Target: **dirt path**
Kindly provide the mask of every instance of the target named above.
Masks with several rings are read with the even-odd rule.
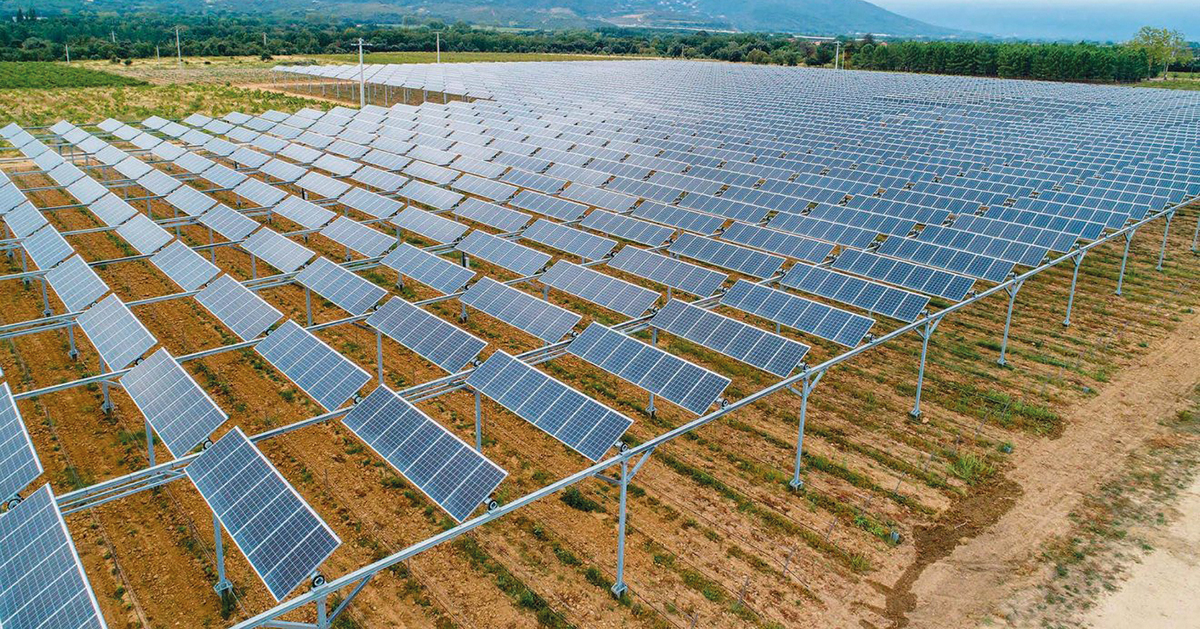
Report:
[[[1064,414],[1069,424],[1061,438],[1024,443],[1013,467],[1006,476],[1023,490],[1011,509],[985,531],[954,549],[949,556],[928,566],[911,586],[915,606],[906,618],[913,627],[968,627],[1022,584],[1027,577],[1029,562],[1045,540],[1068,526],[1067,516],[1083,494],[1095,488],[1104,477],[1118,468],[1124,457],[1157,431],[1156,418],[1166,417],[1188,406],[1187,394],[1200,379],[1200,315],[1190,315],[1176,330],[1124,370],[1096,396]]]
[[[1200,477],[1182,493],[1169,526],[1150,535],[1149,541],[1156,549],[1130,569],[1127,580],[1116,593],[1103,599],[1087,615],[1086,622],[1097,629],[1121,629],[1134,626],[1144,629],[1165,629],[1196,626],[1200,621],[1200,601],[1194,594],[1200,587],[1200,506]]]

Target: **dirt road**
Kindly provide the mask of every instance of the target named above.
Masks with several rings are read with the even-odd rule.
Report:
[[[907,616],[909,627],[970,627],[1019,587],[1025,585],[1032,560],[1048,537],[1067,528],[1069,514],[1080,498],[1120,466],[1122,459],[1160,429],[1156,420],[1173,414],[1189,405],[1187,395],[1200,379],[1200,316],[1193,314],[1135,363],[1121,371],[1098,395],[1063,414],[1068,425],[1061,438],[1031,442],[1023,447],[1007,477],[1023,490],[1012,508],[979,535],[957,546],[949,556],[928,566],[911,587],[916,606]]]

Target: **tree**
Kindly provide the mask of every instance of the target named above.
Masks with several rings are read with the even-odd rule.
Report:
[[[1139,30],[1137,34],[1127,45],[1131,48],[1144,52],[1147,58],[1149,74],[1156,74],[1155,69],[1161,67],[1164,73],[1170,65],[1179,62],[1186,62],[1191,56],[1191,52],[1182,33],[1174,30],[1144,26]]]

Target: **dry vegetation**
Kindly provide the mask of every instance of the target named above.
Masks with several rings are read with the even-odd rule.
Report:
[[[892,588],[910,566],[939,558],[963,533],[929,534],[948,512],[978,510],[981,525],[997,515],[1012,489],[1003,481],[1007,458],[1021,455],[1022,444],[1059,434],[1063,409],[1094,392],[1195,305],[1200,269],[1187,249],[1195,208],[1176,220],[1163,272],[1154,271],[1160,227],[1147,228],[1135,239],[1122,298],[1113,295],[1121,251],[1116,242],[1094,251],[1084,259],[1071,327],[1061,325],[1071,273],[1065,265],[1027,282],[1018,299],[1006,368],[995,364],[1007,300],[999,295],[943,322],[931,342],[922,419],[910,419],[920,339],[910,335],[832,370],[816,389],[808,413],[803,492],[788,489],[800,398],[782,393],[660,448],[631,484],[626,598],[612,599],[618,489],[594,479],[380,574],[351,607],[343,627],[689,627],[715,627],[884,626],[901,621],[905,590]],[[211,514],[189,484],[181,481],[67,518],[110,626],[218,626],[271,605],[265,590],[232,544],[225,548],[237,600],[224,609],[214,593]],[[335,576],[441,531],[452,523],[335,421],[264,442],[261,448],[346,542],[324,567]],[[100,412],[101,391],[93,385],[20,402],[20,407],[56,493],[145,467],[143,421],[133,404],[117,389],[113,415]],[[248,434],[320,414],[319,408],[250,349],[185,363],[188,370]],[[502,503],[579,469],[584,460],[493,403],[485,400],[485,454],[510,472],[497,497]],[[80,360],[68,360],[65,334],[50,332],[5,341],[0,365],[17,392],[95,373],[97,354],[79,334]],[[645,414],[646,393],[575,359],[557,359],[545,370],[636,420],[626,439],[638,443],[692,418],[664,402],[655,419]],[[233,336],[193,300],[179,299],[136,308],[136,314],[175,356],[233,342]],[[180,116],[193,98],[204,112],[298,107],[301,99],[239,91],[219,100],[223,87],[174,87],[181,107],[152,112]],[[671,352],[733,378],[725,397],[736,400],[774,381],[763,373],[666,334],[659,342]],[[178,288],[144,261],[100,268],[101,277],[126,301],[177,292]],[[388,385],[402,387],[444,375],[392,341],[384,342]],[[457,391],[419,405],[466,440],[472,440],[473,397]],[[540,343],[474,311],[465,328],[491,343],[486,351],[527,351]],[[39,287],[10,281],[0,285],[2,322],[36,319],[41,311]],[[374,373],[374,334],[345,324],[318,335]],[[128,120],[163,104],[136,103],[137,87],[111,91],[113,103],[49,115],[85,122],[119,110]],[[68,238],[89,261],[132,254],[116,235],[93,233]],[[304,290],[289,286],[267,290],[264,297],[293,319],[304,321]],[[413,282],[397,291],[392,272],[370,271],[365,276],[409,300],[435,295]],[[551,300],[595,320],[612,324],[615,315],[555,291]],[[217,265],[240,280],[250,278],[249,257],[222,247]],[[99,226],[86,211],[63,210],[50,219],[62,231]],[[335,260],[343,247],[314,235],[307,244]],[[31,194],[39,207],[69,203],[58,190]],[[345,315],[317,298],[313,306],[318,323]],[[842,351],[818,340],[808,362],[817,362]],[[186,227],[182,235],[193,244],[207,243],[208,232]],[[449,301],[432,310],[448,320],[458,315],[458,303]],[[22,177],[22,187],[49,185],[46,177]],[[507,279],[510,273],[482,264],[486,274]],[[170,214],[169,206],[154,201],[156,217]],[[20,272],[20,258],[10,258],[7,273]],[[297,228],[277,218],[276,230]]]

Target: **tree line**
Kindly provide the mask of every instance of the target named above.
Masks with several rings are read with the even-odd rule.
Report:
[[[196,15],[165,15],[154,13],[107,15],[87,12],[29,20],[28,13],[0,20],[0,61],[51,61],[64,59],[64,46],[69,45],[72,59],[128,59],[175,55],[175,29],[179,26],[182,52],[185,56],[260,56],[352,53],[358,40],[361,36],[373,51],[433,51],[440,32],[442,51],[510,53],[553,53],[657,56],[766,64],[823,66],[831,64],[840,46],[846,68],[1075,81],[1128,82],[1141,80],[1164,70],[1144,48],[1120,45],[921,41],[877,41],[870,36],[817,42],[785,35],[746,33],[673,32],[615,28],[584,30],[508,32],[431,21],[419,26],[359,25],[311,16],[296,19],[231,13]]]

